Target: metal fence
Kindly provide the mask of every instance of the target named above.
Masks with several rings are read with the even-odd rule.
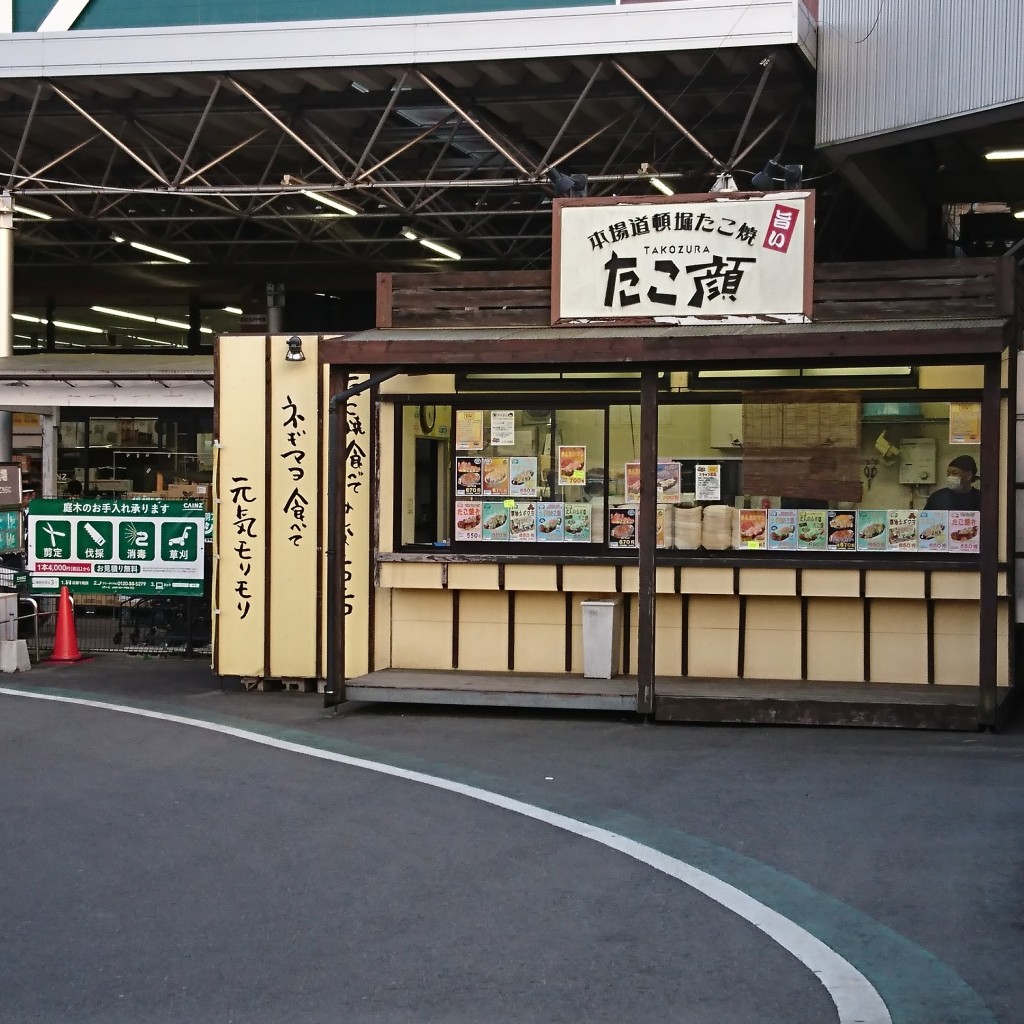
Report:
[[[93,595],[83,595],[74,602],[76,633],[79,647],[82,651],[177,654],[187,655],[207,653],[211,644],[209,598],[192,598],[165,596],[139,597],[125,597],[118,595],[102,595],[106,600],[98,602]]]
[[[80,595],[73,603],[77,643],[80,651],[93,653],[110,652],[189,655],[209,654],[211,642],[211,606],[209,597],[178,597],[174,596],[128,597],[117,595]],[[23,574],[17,575],[0,567],[0,592],[17,593],[17,636],[27,641],[31,658],[37,660],[53,652],[57,622],[58,596],[29,596]]]

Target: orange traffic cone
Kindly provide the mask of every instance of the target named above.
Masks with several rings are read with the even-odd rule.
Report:
[[[45,660],[63,662],[77,662],[83,660],[87,660],[87,656],[82,655],[78,648],[73,608],[68,587],[62,586],[60,592],[58,606],[53,654]]]

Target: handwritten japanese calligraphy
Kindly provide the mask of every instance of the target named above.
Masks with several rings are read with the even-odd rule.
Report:
[[[251,507],[257,502],[256,491],[247,476],[232,476],[229,494],[232,510],[232,523],[237,542],[232,550],[238,559],[238,566],[233,588],[234,593],[237,597],[236,606],[240,620],[244,620],[251,610],[253,595],[250,589],[249,576],[252,568],[253,548],[249,541],[258,539],[257,521]]]
[[[305,476],[305,469],[302,465],[306,457],[306,443],[307,431],[304,425],[306,418],[291,395],[289,393],[280,409],[285,414],[281,420],[285,450],[278,455],[287,462],[287,469],[295,486],[282,505],[282,511],[289,519],[289,541],[295,549],[301,544],[309,525],[306,514],[309,503],[309,499],[300,485]]]

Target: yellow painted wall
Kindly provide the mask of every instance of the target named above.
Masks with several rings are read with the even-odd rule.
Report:
[[[318,632],[318,564],[320,560],[320,469],[318,455],[320,416],[320,381],[316,336],[302,336],[305,361],[287,362],[287,337],[280,336],[269,339],[267,365],[269,370],[270,402],[268,425],[269,507],[268,511],[270,580],[268,613],[269,653],[268,676],[275,678],[318,678],[317,638]]]
[[[261,678],[265,673],[266,588],[268,523],[267,516],[265,423],[267,395],[266,386],[267,343],[260,337],[230,337],[218,339],[216,365],[218,415],[217,460],[214,501],[217,584],[214,600],[214,668],[219,674]]]
[[[302,335],[304,361],[286,361],[287,336],[260,337],[220,336],[216,343],[218,431],[214,513],[216,568],[214,665],[218,674],[278,678],[322,678],[326,671],[327,570],[326,566],[328,426],[325,414],[330,385],[326,369],[319,368],[317,336]],[[338,483],[346,488],[348,538],[338,571],[347,571],[346,676],[365,674],[369,663],[369,621],[372,596],[370,492],[372,451],[369,396],[353,398],[346,411],[349,445]],[[244,580],[238,541],[245,540],[252,552]],[[239,524],[238,498],[245,498],[247,525]],[[245,609],[238,585],[244,581],[248,605]],[[240,538],[243,527],[252,533]]]

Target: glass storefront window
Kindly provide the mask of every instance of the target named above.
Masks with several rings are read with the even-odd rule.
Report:
[[[203,492],[212,479],[212,410],[160,410],[132,415],[116,415],[110,411],[76,415],[69,411],[59,427],[58,485],[63,491],[71,479],[78,480],[88,495],[165,494],[169,497],[189,497]]]
[[[707,393],[659,394],[656,480],[657,544],[666,551],[869,552],[978,553],[980,530],[980,493],[975,482],[980,458],[980,405],[975,401],[925,401],[927,393],[899,394],[899,401],[869,401],[853,390],[770,391],[720,392],[716,402]],[[402,513],[396,539],[400,545],[500,545],[587,544],[590,551],[636,547],[641,482],[639,405],[610,396],[581,409],[570,395],[536,397],[537,405],[508,408],[507,396],[493,395],[473,406],[402,406]]]

